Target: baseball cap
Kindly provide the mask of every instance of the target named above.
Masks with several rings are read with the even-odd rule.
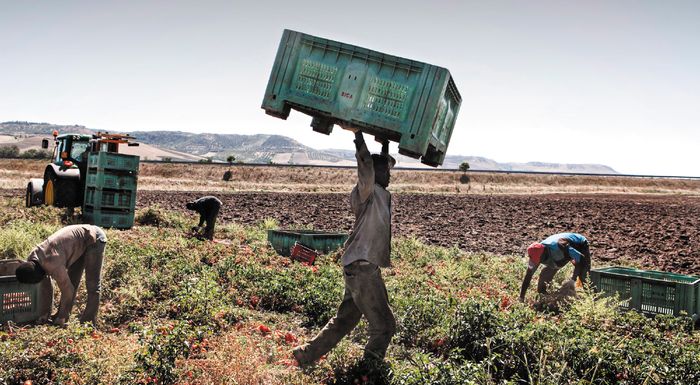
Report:
[[[536,243],[532,243],[527,249],[527,252],[531,262],[535,264],[539,264],[541,260],[541,257],[544,252],[545,246],[538,242],[534,242]]]

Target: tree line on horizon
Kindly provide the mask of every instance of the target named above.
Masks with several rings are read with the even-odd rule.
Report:
[[[52,156],[52,152],[47,150],[41,149],[31,149],[21,152],[18,146],[14,145],[6,145],[4,146],[0,146],[0,158],[9,159],[15,158],[30,159],[50,159]]]

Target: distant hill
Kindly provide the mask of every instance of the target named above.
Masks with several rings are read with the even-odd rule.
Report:
[[[0,123],[0,134],[7,135],[25,134],[26,135],[42,135],[49,136],[53,130],[57,130],[60,132],[67,132],[85,134],[89,134],[94,132],[94,130],[89,129],[84,126],[78,125],[58,125],[46,123],[38,123],[22,121],[13,121],[7,122]]]
[[[278,135],[264,135],[213,134],[207,133],[199,134],[177,131],[124,131],[129,133],[146,146],[128,148],[127,151],[148,159],[197,160],[207,158],[224,162],[228,156],[234,156],[236,160],[248,163],[301,164],[328,165],[355,165],[354,151],[333,149],[319,150],[306,146],[289,137]],[[596,173],[617,174],[615,170],[605,165],[589,164],[565,164],[536,162],[520,163],[501,163],[484,157],[453,155],[447,155],[442,168],[457,169],[462,162],[467,161],[471,169],[480,170],[568,172],[581,173]],[[23,150],[36,147],[41,143],[38,136],[47,137],[55,129],[61,132],[94,133],[98,130],[79,125],[59,125],[18,121],[0,123],[0,145],[16,144]],[[415,159],[396,154],[397,167],[420,167],[429,168]]]
[[[135,131],[130,133],[141,142],[203,157],[210,157],[217,160],[224,160],[231,155],[235,156],[237,160],[246,162],[269,163],[288,163],[293,159],[300,164],[311,164],[314,159],[321,164],[331,164],[343,161],[343,158],[328,152],[318,150],[305,146],[293,139],[285,136],[260,134],[254,135],[222,134],[198,134],[176,131]]]

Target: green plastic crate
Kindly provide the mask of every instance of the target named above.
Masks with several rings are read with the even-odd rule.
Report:
[[[116,153],[104,152],[96,152],[88,154],[88,168],[131,171],[138,172],[139,166],[139,156]]]
[[[87,206],[83,208],[83,222],[107,228],[111,228],[128,229],[134,226],[134,210],[122,210],[98,209]]]
[[[33,322],[42,315],[42,311],[46,313],[46,304],[41,304],[40,291],[41,286],[46,284],[46,280],[36,284],[25,284],[17,282],[14,272],[17,266],[24,261],[18,260],[0,260],[0,324],[10,321],[17,323]]]
[[[627,309],[633,309],[650,314],[662,314],[679,315],[683,310],[696,321],[700,318],[700,277],[656,271],[651,271],[622,267],[607,267],[591,270],[591,280],[597,291],[606,293],[611,295],[618,294],[621,300],[621,307]]]
[[[286,120],[292,108],[312,116],[312,126],[315,131],[330,134],[333,124],[341,123],[359,128],[364,132],[379,138],[399,142],[399,153],[416,158],[431,166],[437,166],[443,163],[461,103],[461,97],[450,74],[447,69],[416,61],[389,55],[363,48],[289,30],[284,30],[261,107],[270,115]]]
[[[278,253],[283,256],[289,257],[291,253],[291,249],[296,242],[324,254],[331,252],[341,247],[348,238],[348,234],[308,230],[268,230],[267,235],[269,242]]]
[[[137,177],[136,173],[132,171],[116,172],[112,172],[104,170],[92,169],[88,169],[86,180],[86,187],[131,190],[136,190],[137,182]]]
[[[85,207],[91,207],[97,209],[102,209],[106,208],[113,209],[125,209],[133,211],[135,209],[136,195],[136,191],[122,190],[102,189],[89,187],[85,189],[84,204]]]

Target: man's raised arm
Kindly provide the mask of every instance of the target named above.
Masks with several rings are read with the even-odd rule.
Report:
[[[361,201],[364,202],[368,199],[374,189],[375,177],[374,173],[373,160],[364,140],[363,134],[358,129],[355,133],[356,156],[358,167],[358,190]]]

